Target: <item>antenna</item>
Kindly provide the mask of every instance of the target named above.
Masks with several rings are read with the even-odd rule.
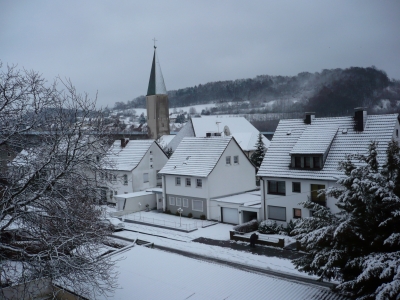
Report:
[[[158,41],[154,38],[153,37],[154,45],[154,49],[158,48],[156,46],[156,41]]]
[[[230,136],[231,134],[229,127],[226,125],[224,127],[224,135],[226,136]]]

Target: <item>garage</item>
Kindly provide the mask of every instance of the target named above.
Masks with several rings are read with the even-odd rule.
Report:
[[[222,217],[222,222],[225,223],[235,224],[235,225],[239,224],[239,220],[238,209],[234,208],[221,207]]]

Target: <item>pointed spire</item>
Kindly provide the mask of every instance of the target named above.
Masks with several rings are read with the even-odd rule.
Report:
[[[154,46],[154,52],[151,71],[148,88],[147,95],[147,96],[154,95],[164,94],[166,95],[167,93],[164,81],[159,63],[157,58],[156,51],[156,46]]]

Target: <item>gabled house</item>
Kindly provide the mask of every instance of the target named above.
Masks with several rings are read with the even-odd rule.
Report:
[[[110,166],[104,173],[98,174],[103,181],[108,190],[107,201],[116,204],[115,195],[122,194],[126,194],[145,190],[154,187],[161,186],[161,177],[158,173],[166,163],[168,159],[166,155],[157,142],[153,140],[136,140],[122,139],[114,142],[104,158]]]
[[[288,222],[292,219],[312,216],[312,212],[298,204],[309,199],[330,208],[334,212],[339,211],[335,205],[336,199],[332,197],[318,196],[318,190],[328,188],[335,185],[338,179],[343,175],[338,169],[338,163],[345,159],[345,154],[366,154],[371,141],[378,141],[378,159],[381,164],[385,163],[387,145],[392,139],[398,141],[400,128],[398,114],[376,115],[370,115],[362,108],[357,108],[354,116],[342,117],[316,118],[314,113],[306,113],[305,119],[280,120],[273,138],[257,175],[261,180],[261,197],[262,211],[264,219],[271,219],[281,223]]]
[[[242,203],[238,202],[234,204],[212,199],[246,192],[256,189],[255,175],[256,169],[242,150],[234,137],[214,137],[212,138],[184,138],[176,149],[167,163],[160,172],[163,178],[163,209],[175,213],[179,207],[183,209],[183,215],[191,214],[198,219],[203,215],[208,219],[221,221],[228,220],[238,220],[239,207]],[[232,221],[228,223],[238,223],[238,221]]]
[[[256,145],[259,132],[252,124],[243,117],[219,116],[203,116],[201,117],[191,118],[177,134],[174,138],[168,145],[174,152],[184,137],[217,137],[215,136],[224,137],[233,136],[247,157],[250,157],[252,153],[256,150]],[[270,142],[266,137],[262,136],[263,141],[266,148],[269,147]]]

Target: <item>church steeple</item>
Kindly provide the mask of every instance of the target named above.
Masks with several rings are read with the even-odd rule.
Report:
[[[146,99],[147,115],[147,130],[149,138],[153,139],[157,139],[164,135],[170,135],[169,116],[169,104],[168,97],[164,81],[159,63],[157,58],[156,47],[154,44],[154,52],[148,88]]]
[[[154,52],[151,70],[148,88],[147,95],[147,96],[154,95],[167,95],[167,93],[164,81],[159,62],[158,61],[156,51],[157,46],[154,46]]]

